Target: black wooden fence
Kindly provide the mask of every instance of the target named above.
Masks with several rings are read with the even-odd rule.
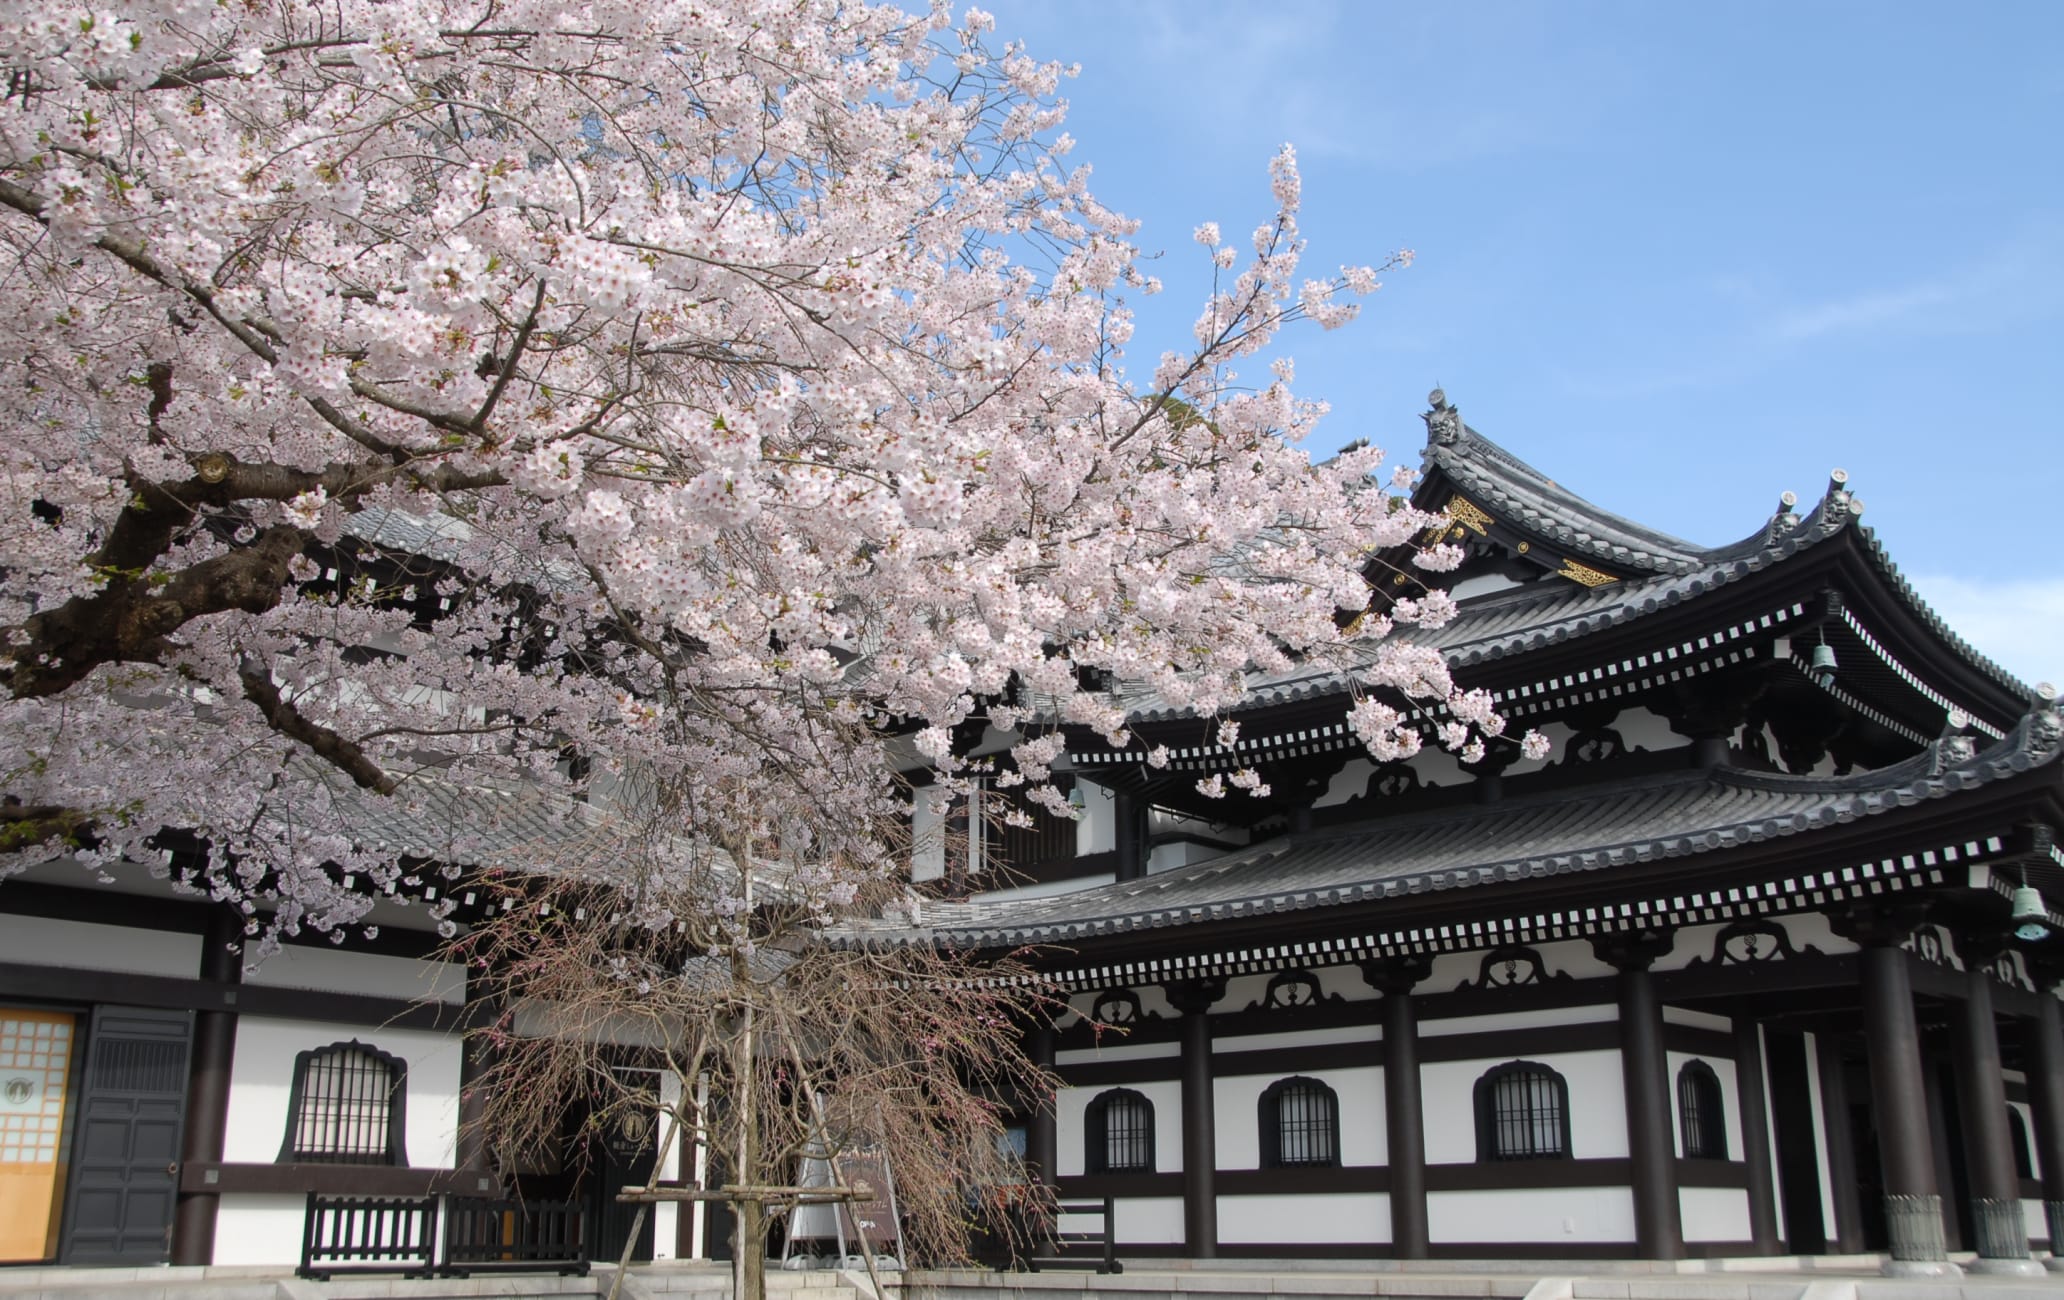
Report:
[[[1052,1253],[1036,1252],[1023,1261],[1034,1272],[1043,1266],[1090,1267],[1099,1273],[1121,1273],[1123,1268],[1116,1255],[1114,1198],[1107,1196],[1098,1201],[1060,1201],[1051,1206],[1056,1217],[1042,1244],[1052,1245]],[[1059,1225],[1062,1216],[1101,1216],[1098,1230],[1061,1231]]]
[[[450,1276],[465,1276],[473,1271],[537,1271],[554,1270],[571,1275],[586,1275],[589,1265],[584,1218],[580,1204],[568,1202],[452,1197],[446,1206],[445,1255],[441,1271]]]
[[[575,1203],[494,1198],[450,1197],[441,1209],[437,1197],[343,1197],[312,1193],[308,1196],[301,1261],[296,1274],[319,1281],[340,1273],[394,1272],[410,1277],[463,1276],[485,1271],[550,1271],[583,1276],[589,1269],[587,1222],[581,1206]],[[436,1254],[440,1216],[444,1225],[442,1261]]]
[[[307,1201],[301,1262],[296,1274],[322,1282],[337,1272],[398,1272],[411,1277],[431,1277],[434,1270],[433,1255],[438,1214],[435,1197],[335,1197],[311,1193]]]

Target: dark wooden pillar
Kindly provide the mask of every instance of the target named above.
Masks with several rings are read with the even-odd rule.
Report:
[[[1958,935],[1958,949],[1964,965],[1965,1000],[1953,1008],[1951,1031],[1959,1117],[1965,1151],[1977,1258],[1970,1271],[2042,1276],[2045,1270],[2030,1257],[2020,1198],[2019,1176],[2014,1162],[1989,968],[2005,944],[1991,935]]]
[[[2058,972],[2038,968],[2039,1002],[2037,1015],[2023,1023],[2023,1039],[2034,1131],[2033,1136],[2042,1182],[2043,1201],[2050,1239],[2049,1269],[2064,1272],[2064,1016],[2051,986]]]
[[[187,1110],[180,1155],[183,1166],[222,1161],[237,1024],[233,991],[225,990],[223,1008],[202,1010],[196,1014],[187,1088]],[[212,1265],[219,1200],[218,1192],[181,1192],[177,1198],[173,1222],[170,1263],[181,1266]],[[202,940],[198,978],[232,986],[240,983],[243,969],[243,916],[224,905],[210,912]]]
[[[1054,1092],[1050,1090],[1033,1099],[1027,1123],[1027,1156],[1035,1178],[1051,1184],[1057,1176],[1057,1129]],[[1029,1053],[1032,1063],[1043,1071],[1052,1071],[1055,1064],[1055,1031],[1051,1025],[1041,1024],[1031,1029],[1029,1037]]]
[[[1823,1028],[1815,1033],[1816,1058],[1823,1112],[1822,1129],[1831,1185],[1829,1189],[1835,1220],[1829,1230],[1829,1244],[1837,1254],[1861,1254],[1865,1248],[1854,1139],[1851,1127],[1851,1100],[1839,1033]]]
[[[1181,1013],[1181,1098],[1183,1195],[1186,1256],[1198,1259],[1216,1259],[1217,1245],[1215,1176],[1215,1106],[1209,1009],[1224,995],[1225,979],[1208,977],[1163,985],[1170,1004]]]
[[[1149,852],[1148,837],[1148,822],[1149,808],[1145,800],[1129,792],[1121,790],[1114,792],[1113,808],[1114,824],[1115,878],[1121,882],[1140,879],[1145,877]]]
[[[1364,980],[1382,992],[1383,1031],[1382,1042],[1392,1254],[1397,1259],[1425,1259],[1429,1251],[1424,1130],[1416,1008],[1412,990],[1430,972],[1430,958],[1414,955],[1363,963]]]
[[[1619,970],[1618,995],[1623,1075],[1637,1249],[1642,1258],[1665,1260],[1682,1259],[1684,1250],[1662,1016],[1649,967],[1671,947],[1671,935],[1664,931],[1635,931],[1592,939],[1597,955]]]
[[[477,1174],[474,1194],[487,1194],[494,1190],[493,1168],[485,1122],[488,1098],[486,1079],[494,1064],[496,1035],[507,1032],[507,1007],[498,992],[501,981],[468,970],[466,974],[464,1029],[460,1063],[460,1096],[456,1168]]]
[[[1741,1135],[1749,1201],[1751,1240],[1756,1254],[1773,1256],[1779,1252],[1768,1110],[1766,1102],[1760,1025],[1747,1017],[1736,1016],[1733,1022],[1736,1089],[1741,1115]]]
[[[1932,1157],[1933,1147],[1920,1048],[1904,942],[1922,918],[1920,909],[1856,906],[1830,916],[1836,930],[1860,944],[1859,969],[1874,1122],[1877,1126],[1890,1246],[1886,1272],[1902,1275],[1959,1275],[1962,1271],[1947,1259],[1941,1203]]]

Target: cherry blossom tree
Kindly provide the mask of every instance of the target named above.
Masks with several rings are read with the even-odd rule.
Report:
[[[1239,701],[1244,674],[1337,660],[1373,691],[1434,702],[1454,721],[1433,739],[1465,752],[1499,734],[1489,701],[1457,693],[1437,653],[1386,636],[1453,612],[1437,591],[1372,609],[1365,566],[1434,524],[1375,478],[1382,455],[1363,447],[1316,467],[1297,445],[1323,409],[1291,393],[1287,361],[1258,381],[1238,373],[1296,320],[1344,324],[1382,267],[1300,275],[1299,176],[1289,148],[1268,164],[1276,211],[1244,244],[1198,229],[1219,276],[1187,347],[1129,367],[1127,295],[1153,293],[1125,219],[1101,206],[1067,158],[1057,66],[991,43],[989,17],[816,0],[327,0],[323,2],[18,4],[1,38],[0,217],[10,308],[0,319],[0,844],[6,869],[67,854],[100,871],[123,859],[162,864],[176,830],[192,884],[289,930],[350,925],[369,905],[351,875],[392,884],[405,867],[352,835],[346,808],[443,784],[585,796],[663,787],[674,837],[727,829],[820,873],[892,871],[880,826],[904,814],[885,746],[898,734],[955,789],[970,719],[1016,735],[1013,765],[1056,816],[1057,725],[1125,732],[1106,682],[1139,681],[1207,716]],[[1351,720],[1380,754],[1419,744],[1403,713],[1370,695]]]

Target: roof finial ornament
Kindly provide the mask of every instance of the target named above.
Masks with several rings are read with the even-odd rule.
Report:
[[[1800,523],[1795,510],[1798,498],[1796,493],[1787,490],[1781,493],[1778,504],[1765,529],[1763,540],[1765,546],[1772,546],[1779,542]]]
[[[1460,441],[1463,428],[1458,408],[1450,404],[1443,389],[1437,386],[1429,395],[1428,400],[1431,409],[1422,416],[1427,425],[1429,442],[1433,444],[1452,445]]]

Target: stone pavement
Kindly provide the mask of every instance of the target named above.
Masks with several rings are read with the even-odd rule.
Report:
[[[877,1298],[865,1272],[769,1271],[770,1300],[1464,1300],[2064,1300],[2064,1272],[2041,1278],[1974,1276],[1952,1279],[1898,1279],[1879,1276],[1879,1256],[1834,1258],[1688,1261],[1678,1263],[1597,1261],[1443,1261],[1407,1264],[1393,1261],[1136,1261],[1114,1276],[1075,1270],[1000,1273],[986,1270],[929,1270],[884,1277],[891,1295]],[[615,1269],[599,1265],[588,1278],[517,1273],[424,1281],[372,1274],[315,1283],[263,1268],[0,1269],[0,1300],[598,1300],[607,1296]],[[730,1274],[725,1265],[681,1263],[637,1266],[624,1279],[621,1300],[729,1300]]]

